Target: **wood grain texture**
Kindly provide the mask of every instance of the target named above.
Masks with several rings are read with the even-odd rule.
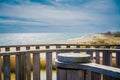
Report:
[[[98,51],[96,51],[96,56],[95,60],[96,58],[96,63],[100,64],[100,52]]]
[[[33,53],[33,80],[40,80],[40,57],[39,53]]]
[[[116,55],[116,63],[118,68],[120,68],[120,52],[117,52]]]
[[[84,71],[80,70],[69,70],[71,69],[67,70],[67,80],[84,80]]]
[[[25,58],[25,52],[24,55],[19,55],[21,56],[20,67],[21,65],[20,70],[21,78],[22,80],[26,80],[26,75],[25,64],[25,60],[26,56]]]
[[[75,80],[85,80],[85,71],[83,70],[77,70],[77,76],[75,77],[79,78]]]
[[[8,54],[7,56],[3,56],[4,62],[4,80],[10,80],[10,56]]]
[[[62,70],[64,69],[57,68],[57,80],[67,80],[67,70]]]
[[[46,53],[46,80],[52,80],[52,53]]]
[[[91,73],[91,80],[101,80],[101,74],[100,73],[92,72]]]
[[[85,80],[91,80],[91,71],[84,70],[84,76]]]
[[[112,64],[112,53],[108,51],[103,51],[103,65],[111,66]]]
[[[108,51],[103,51],[103,65],[111,66],[112,64],[112,53],[111,53]],[[103,74],[103,80],[110,80],[111,79],[110,76],[106,75]],[[107,45],[106,48],[109,48]]]
[[[27,80],[31,80],[31,72],[30,59],[30,54],[25,54],[26,56],[26,78]]]
[[[16,57],[16,63],[15,74],[16,78],[15,76],[16,80],[21,80],[21,78],[20,71],[21,73],[20,68],[20,64],[21,56],[20,55],[16,55],[15,59]]]

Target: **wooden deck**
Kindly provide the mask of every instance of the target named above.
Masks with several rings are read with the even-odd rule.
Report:
[[[10,80],[10,75],[11,71],[10,64],[10,56],[14,55],[16,59],[15,60],[16,65],[15,68],[15,80],[31,80],[31,76],[30,72],[32,67],[33,71],[33,80],[40,80],[40,71],[41,67],[40,62],[40,54],[44,52],[45,54],[46,52],[46,80],[52,80],[52,53],[54,52],[56,54],[69,52],[70,53],[82,53],[84,52],[91,55],[91,57],[96,61],[94,62],[99,64],[102,59],[103,64],[102,62],[103,65],[112,66],[112,62],[113,56],[112,58],[113,53],[115,55],[114,57],[116,65],[115,66],[117,69],[119,74],[120,62],[120,45],[104,45],[86,44],[38,44],[36,45],[16,45],[0,46],[0,75],[0,80],[4,79],[5,80]],[[111,69],[115,69],[113,68],[109,69],[105,69],[106,73],[101,73],[102,74],[106,74],[103,76],[103,80],[116,80],[120,77],[115,76],[113,77],[118,77],[115,79],[109,78],[111,77],[106,75],[108,75],[107,72],[112,71]],[[30,55],[33,55],[33,66],[31,67],[30,65]],[[44,45],[45,49],[41,49]],[[2,71],[4,74],[3,78],[2,75]],[[50,48],[54,46],[56,48]],[[25,50],[22,50],[22,48],[25,48]],[[34,47],[34,49],[30,49],[33,47]],[[4,65],[2,69],[2,67],[3,63]],[[15,49],[13,52],[12,49]],[[102,54],[102,57],[99,55]],[[89,71],[91,71],[91,70],[86,69]],[[112,73],[110,74],[114,74],[116,73]],[[91,80],[95,80],[97,79],[93,79]],[[96,72],[94,69],[93,71]],[[1,60],[2,59],[3,57],[3,60]],[[94,78],[93,76],[92,78]],[[96,67],[97,69],[97,66]],[[98,67],[99,69],[99,66]],[[95,77],[95,74],[94,75]]]

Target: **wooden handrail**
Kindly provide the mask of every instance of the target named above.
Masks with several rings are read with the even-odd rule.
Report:
[[[34,46],[69,46],[67,45],[74,46],[78,46],[76,45],[83,46],[120,46],[120,44],[33,44],[29,45],[25,44],[27,45],[6,45],[0,46],[0,48],[13,47],[21,47]]]
[[[4,52],[0,52],[0,56],[9,55],[14,55],[27,53],[26,54],[28,53],[29,55],[29,53],[40,52],[40,53],[45,52],[61,52],[70,51],[68,52],[73,51],[103,51],[116,52],[120,52],[120,49],[100,49],[99,47],[99,49],[85,48],[72,48],[64,49],[60,48],[62,49],[52,49],[38,50],[30,50],[20,51],[8,52],[10,51]]]

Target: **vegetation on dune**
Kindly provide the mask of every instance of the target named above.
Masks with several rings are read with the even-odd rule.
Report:
[[[84,42],[84,43],[91,44],[120,44],[120,32],[109,32],[111,31],[105,33],[101,33],[102,37],[98,36],[96,36],[92,37],[92,40]]]
[[[120,37],[120,32],[113,32],[107,31],[109,32],[103,33],[102,34],[110,36],[119,37]]]

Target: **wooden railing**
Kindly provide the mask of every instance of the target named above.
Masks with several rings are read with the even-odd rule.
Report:
[[[66,62],[62,62],[57,60],[55,62],[57,69],[57,80],[120,80],[120,69],[118,68],[116,68],[108,66],[98,64],[94,63],[83,63],[85,62],[81,63],[77,63],[71,62],[73,63],[68,62],[70,63]]]
[[[10,64],[10,56],[14,55],[16,59],[15,60],[15,80],[31,80],[31,76],[30,71],[31,73],[31,67],[33,70],[33,80],[40,80],[40,71],[41,67],[40,62],[40,54],[42,53],[46,53],[46,80],[52,80],[52,54],[53,52],[57,54],[62,53],[74,52],[75,53],[82,53],[84,52],[91,55],[91,57],[96,61],[93,61],[99,64],[101,61],[103,65],[106,65],[111,66],[112,64],[113,58],[115,62],[115,67],[120,68],[120,45],[106,45],[82,44],[39,44],[37,45],[14,45],[4,46],[0,46],[0,80],[2,80],[4,77],[4,80],[10,80],[10,75],[11,71]],[[34,56],[33,57],[33,66],[30,65],[30,55]],[[111,56],[114,55],[114,57]],[[4,76],[1,75],[4,74]],[[3,57],[3,61],[2,59]],[[3,65],[3,69],[2,67]]]

